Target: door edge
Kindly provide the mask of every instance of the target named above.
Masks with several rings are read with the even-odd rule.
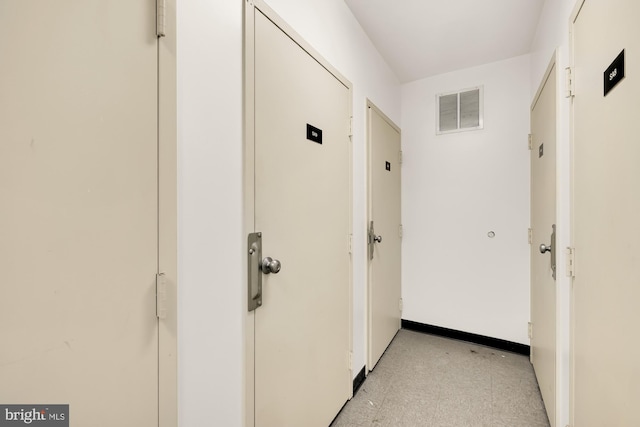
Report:
[[[157,39],[158,55],[158,273],[164,273],[167,295],[167,317],[158,320],[158,427],[177,427],[178,421],[177,317],[177,200],[177,117],[176,34],[176,0],[165,0],[165,35]]]

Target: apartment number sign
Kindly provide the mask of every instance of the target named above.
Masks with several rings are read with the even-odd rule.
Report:
[[[625,75],[625,50],[623,49],[613,62],[606,70],[603,75],[604,79],[604,96],[606,96],[620,81],[624,79]]]

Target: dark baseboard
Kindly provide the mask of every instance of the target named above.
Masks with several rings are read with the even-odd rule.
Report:
[[[364,365],[358,374],[353,380],[353,396],[355,396],[360,387],[363,383],[365,380],[365,368]]]
[[[426,333],[474,343],[502,350],[529,356],[530,354],[530,346],[518,343],[480,335],[421,323],[402,319],[401,324],[403,329]]]
[[[353,395],[354,397],[365,380],[365,371],[366,367],[364,366],[363,366],[359,373],[356,376],[353,380]],[[342,410],[348,404],[351,399],[350,399],[345,402],[343,406],[334,419],[331,423],[332,426],[335,420],[340,414]]]

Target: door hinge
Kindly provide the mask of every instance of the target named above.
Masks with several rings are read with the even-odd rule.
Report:
[[[165,30],[166,22],[165,24],[166,9],[166,5],[165,0],[156,0],[156,33],[157,37],[165,37]]]
[[[571,67],[566,67],[565,69],[566,81],[566,85],[565,98],[570,98],[574,96],[574,79],[573,72]]]
[[[353,354],[352,352],[348,352],[348,366],[349,370],[352,370],[353,368],[353,364],[352,360],[353,358]]]
[[[167,291],[166,278],[165,273],[160,273],[156,275],[156,315],[158,319],[165,319],[167,315]]]
[[[353,117],[350,117],[348,123],[348,137],[350,137],[350,139],[353,135]]]
[[[528,149],[531,150],[532,150],[533,142],[533,134],[528,134]]]
[[[532,232],[532,228],[528,228],[528,243],[531,244],[532,244],[532,238],[533,240]]]
[[[403,300],[401,297],[399,300],[399,311],[402,312],[403,310]]]
[[[400,150],[398,154],[399,154],[398,157],[399,164],[402,165],[403,161],[403,152]]]
[[[399,238],[401,238],[402,240],[403,234],[403,227],[401,223],[398,228]]]
[[[528,322],[528,337],[529,339],[533,339],[533,327],[532,322]]]
[[[566,262],[567,276],[570,277],[575,277],[575,249],[570,247],[567,247],[566,252],[567,258],[566,256],[567,261]]]
[[[348,241],[348,248],[349,254],[352,254],[353,252],[353,235],[351,234],[349,234]]]

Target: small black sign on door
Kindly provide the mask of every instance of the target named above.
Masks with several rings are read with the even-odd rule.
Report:
[[[322,130],[313,126],[309,124],[307,124],[307,139],[322,145]]]
[[[604,73],[604,97],[625,77],[625,50],[623,49],[622,51]]]
[[[544,144],[541,144],[539,147],[539,158],[541,158],[544,154]]]
[[[391,163],[389,162],[385,162],[385,168],[387,171],[391,171]]]

